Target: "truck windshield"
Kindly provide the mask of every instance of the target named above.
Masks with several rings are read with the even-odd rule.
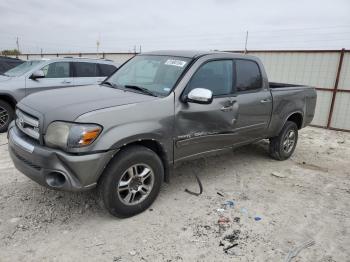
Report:
[[[43,63],[43,61],[37,60],[33,60],[31,61],[27,61],[5,72],[4,75],[14,77],[20,76],[24,74],[36,66],[41,63]]]
[[[127,88],[130,87],[138,87],[143,89],[155,95],[164,96],[168,95],[183,72],[187,67],[191,59],[187,58],[166,56],[148,55],[140,55],[136,56],[124,65],[108,79],[105,82],[117,87]]]

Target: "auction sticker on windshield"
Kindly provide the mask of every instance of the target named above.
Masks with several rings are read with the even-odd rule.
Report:
[[[165,65],[170,65],[174,66],[183,67],[186,65],[186,61],[172,59],[168,59],[165,63]]]

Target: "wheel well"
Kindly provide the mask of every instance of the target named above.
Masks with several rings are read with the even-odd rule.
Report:
[[[6,101],[8,103],[14,108],[15,108],[17,102],[16,101],[12,96],[6,95],[1,95],[0,93],[0,100]]]
[[[296,113],[292,114],[292,115],[288,117],[287,121],[291,121],[295,123],[296,123],[296,124],[298,127],[298,129],[301,129],[303,121],[303,118],[301,114],[299,113]]]
[[[139,140],[141,141],[132,142],[128,144],[127,144],[120,148],[121,149],[125,148],[132,145],[138,145],[146,147],[155,152],[160,158],[163,164],[164,168],[164,178],[165,182],[168,182],[169,180],[169,165],[167,155],[160,143],[154,140]]]

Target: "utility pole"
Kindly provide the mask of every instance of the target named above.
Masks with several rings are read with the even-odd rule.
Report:
[[[19,43],[19,39],[17,35],[16,40],[16,44],[18,52],[20,52]]]
[[[43,56],[43,49],[42,48],[40,49],[41,59]]]
[[[96,42],[96,55],[98,58],[99,54],[98,56],[99,52],[100,40],[100,35],[99,33],[98,40]]]
[[[141,44],[139,47],[139,53],[143,52],[142,51]]]
[[[136,46],[135,44],[133,49],[135,54],[136,54]]]
[[[248,31],[247,29],[246,34],[245,43],[244,54],[248,53],[247,52],[247,48],[248,38]]]

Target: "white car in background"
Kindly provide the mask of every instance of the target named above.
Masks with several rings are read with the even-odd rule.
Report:
[[[89,85],[102,83],[105,78],[113,73],[119,66],[112,61],[104,59],[99,59],[77,58],[68,57],[64,58],[60,58],[36,60],[27,61],[1,74],[0,79],[0,133],[6,131],[9,124],[14,119],[14,114],[16,103],[26,96],[39,91],[76,86]]]

